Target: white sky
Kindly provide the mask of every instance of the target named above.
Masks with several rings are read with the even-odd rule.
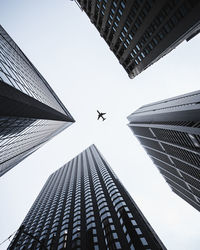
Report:
[[[1,11],[0,22],[13,39],[46,79],[77,122],[57,136],[37,151],[7,173],[0,180],[0,242],[4,240],[18,228],[22,222],[49,175],[93,143],[96,145],[132,196],[158,235],[169,250],[198,250],[200,243],[200,213],[173,193],[128,127],[126,117],[142,105],[199,89],[199,61],[200,53],[199,49],[200,35],[188,42],[184,42],[169,54],[131,81],[124,70],[88,18],[85,13],[80,10],[74,2],[67,0],[0,0]],[[97,120],[96,109],[107,113],[107,119],[103,122]],[[6,249],[7,244],[0,245],[0,250]]]

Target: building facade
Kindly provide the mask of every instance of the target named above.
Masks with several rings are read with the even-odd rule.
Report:
[[[79,6],[85,12],[97,29],[126,71],[131,79],[133,78],[173,49],[180,43],[185,40],[189,41],[194,36],[200,31],[200,2],[197,0],[182,0],[178,1],[174,0],[167,0],[163,1],[153,0],[76,0],[76,2]]]
[[[128,117],[129,122],[129,127],[140,142],[167,182],[173,191],[182,198],[199,211],[200,211],[200,114],[200,91],[190,93],[143,106],[137,110]]]
[[[166,249],[141,212],[135,203],[110,167],[94,145],[92,145],[76,157],[52,174],[48,179],[22,224],[23,230],[19,230],[8,248],[9,250],[16,249],[43,249],[42,246],[48,249],[69,249],[99,250],[112,249],[134,249],[139,250],[146,249]]]
[[[64,106],[46,81],[24,54],[4,29],[0,25],[0,177],[22,160],[41,146],[47,141],[67,127],[75,121]]]

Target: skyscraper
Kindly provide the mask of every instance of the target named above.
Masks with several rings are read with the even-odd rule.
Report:
[[[200,2],[197,0],[181,0],[179,1],[171,0],[160,1],[152,0],[89,0],[85,1],[81,0],[76,0],[76,2],[79,6],[85,12],[97,29],[126,71],[131,79],[133,78],[173,49],[180,43],[186,39],[188,41],[200,31]]]
[[[173,191],[182,198],[199,211],[200,211],[200,114],[200,91],[196,91],[191,93],[168,99],[143,106],[130,115],[127,119],[130,121],[129,126],[165,179]]]
[[[8,248],[9,250],[16,249],[38,249],[42,245],[49,249],[85,249],[89,250],[120,249],[134,249],[138,250],[147,249],[166,249],[141,212],[135,203],[108,164],[94,145],[92,145],[76,157],[55,172],[50,176],[30,210],[22,224],[24,228],[19,230]]]
[[[46,81],[24,54],[4,29],[0,25],[0,177],[22,160],[41,146],[47,141],[67,127],[75,121],[64,106]]]

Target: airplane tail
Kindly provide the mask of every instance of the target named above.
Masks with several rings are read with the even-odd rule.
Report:
[[[107,119],[103,117],[102,116],[103,120],[103,121]]]

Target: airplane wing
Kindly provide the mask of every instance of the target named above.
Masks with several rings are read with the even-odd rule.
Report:
[[[100,113],[97,109],[98,114],[100,114]]]
[[[99,113],[97,120],[99,120],[100,116],[101,117]]]
[[[107,113],[102,113],[100,114],[105,115]]]

